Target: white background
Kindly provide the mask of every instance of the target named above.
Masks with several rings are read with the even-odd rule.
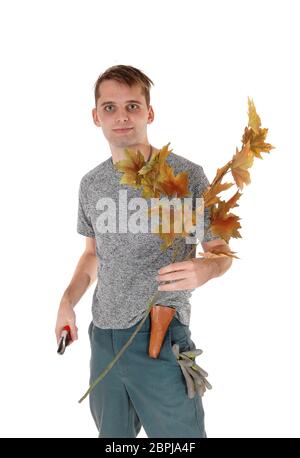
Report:
[[[193,341],[205,352],[196,360],[208,373],[213,389],[204,394],[207,436],[212,437],[300,437],[299,304],[298,181],[299,177],[299,14],[297,1],[153,1],[18,1],[0,2],[1,75],[0,95],[1,137],[1,330],[1,437],[97,437],[97,431],[90,413],[87,398],[81,405],[77,402],[89,386],[89,344],[87,330],[91,317],[92,285],[76,307],[79,338],[62,356],[57,355],[54,330],[58,305],[85,245],[85,238],[76,232],[78,187],[81,176],[111,155],[102,131],[92,123],[93,87],[98,75],[111,65],[120,64],[132,65],[144,71],[155,83],[150,96],[156,119],[148,128],[148,138],[155,147],[161,147],[170,141],[173,151],[202,165],[211,182],[217,168],[223,166],[240,146],[244,128],[247,124],[247,96],[252,97],[264,127],[269,128],[267,141],[277,147],[251,167],[251,184],[244,188],[239,207],[233,210],[241,217],[241,238],[229,242],[240,257],[226,274],[205,284],[193,293],[191,327]],[[143,429],[138,437],[147,437]]]

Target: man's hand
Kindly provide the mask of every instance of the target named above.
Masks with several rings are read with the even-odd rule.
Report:
[[[73,341],[78,339],[78,335],[77,333],[78,329],[76,325],[76,316],[72,306],[67,303],[65,303],[60,305],[57,316],[57,320],[56,324],[55,331],[57,342],[58,345],[60,340],[62,330],[63,330],[64,326],[69,325],[71,334],[71,338],[70,345]]]
[[[158,287],[158,291],[173,291],[193,289],[202,285],[212,278],[219,276],[226,272],[232,264],[232,258],[228,257],[223,257],[218,259],[216,258],[207,259],[199,258],[195,258],[185,261],[172,263],[160,269],[156,278],[157,281],[173,281],[173,283],[165,284]],[[229,246],[225,241],[215,240],[201,243],[205,252],[213,249],[219,249],[222,251],[231,251]]]
[[[190,260],[172,263],[160,269],[156,278],[157,282],[168,281],[176,281],[173,283],[165,284],[158,287],[158,291],[174,291],[192,289],[196,288],[204,284],[211,278],[212,273],[208,263],[201,259],[194,258]]]

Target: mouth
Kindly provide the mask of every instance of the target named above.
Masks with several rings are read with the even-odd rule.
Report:
[[[132,130],[134,128],[132,127],[130,128],[124,128],[118,129],[114,129],[113,128],[114,132],[121,133],[126,133]]]

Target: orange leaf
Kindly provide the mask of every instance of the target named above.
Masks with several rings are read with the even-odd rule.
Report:
[[[220,198],[216,195],[223,191],[228,189],[234,184],[232,183],[222,183],[218,182],[214,185],[208,187],[202,195],[204,199],[205,205],[205,207],[208,207],[220,201]]]
[[[238,230],[241,226],[239,222],[240,218],[232,213],[224,214],[224,208],[222,207],[220,208],[212,207],[210,214],[211,218],[211,223],[210,228],[213,235],[217,235],[224,239],[227,243],[231,237],[236,238],[242,238]]]
[[[211,185],[212,187],[217,183],[221,182],[224,176],[230,168],[231,164],[231,161],[230,161],[224,166],[219,169],[218,167],[216,175]]]
[[[188,189],[189,180],[187,172],[182,172],[175,176],[174,177],[173,171],[171,167],[165,164],[164,171],[164,176],[159,179],[159,183],[160,187],[165,194],[170,197],[186,197],[191,194]]]
[[[238,191],[228,200],[229,201],[223,203],[223,212],[226,213],[232,208],[240,206],[236,203],[239,198],[240,198],[242,194]]]

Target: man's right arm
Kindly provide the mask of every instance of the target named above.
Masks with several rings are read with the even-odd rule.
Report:
[[[86,237],[86,246],[84,251],[80,258],[70,283],[64,293],[59,306],[55,331],[56,335],[57,343],[59,342],[61,333],[64,326],[68,325],[70,326],[72,342],[78,338],[77,332],[76,319],[74,308],[86,291],[97,278],[96,238],[92,237]]]

